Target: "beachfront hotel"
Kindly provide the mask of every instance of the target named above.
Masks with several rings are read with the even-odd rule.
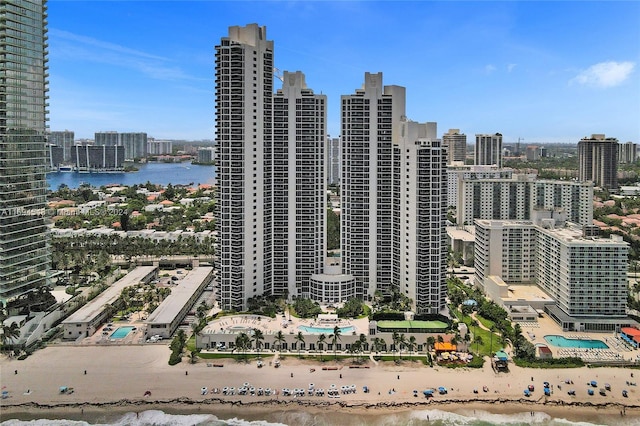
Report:
[[[324,168],[326,128],[326,96],[315,94],[307,87],[302,73],[285,73],[282,78],[283,88],[274,94],[274,42],[267,39],[266,28],[251,24],[244,27],[232,26],[216,48],[216,144],[218,163],[218,192],[216,225],[218,236],[219,258],[217,266],[219,274],[219,302],[223,309],[244,310],[249,298],[262,295],[293,296],[308,295],[311,275],[323,272],[325,251],[326,181]]]
[[[406,89],[402,86],[383,86],[382,73],[365,73],[364,85],[353,94],[341,96],[342,177],[341,182],[341,240],[343,273],[356,279],[355,297],[370,301],[376,290],[389,295],[395,290],[412,299],[417,313],[438,313],[445,307],[446,285],[445,281],[446,251],[445,229],[446,207],[446,156],[440,140],[436,138],[436,123],[415,123],[407,120],[405,110]]]
[[[0,65],[0,189],[0,302],[4,303],[46,286],[50,256],[47,227],[45,220],[46,194],[48,186],[46,181],[48,72],[47,11],[46,0],[8,0],[0,3],[0,47],[3,59]]]
[[[600,238],[596,227],[572,224],[556,212],[540,211],[532,221],[475,220],[475,283],[498,304],[506,305],[505,299],[513,299],[528,285],[537,286],[541,291],[537,301],[523,297],[512,303],[524,306],[530,305],[547,314],[566,331],[618,331],[623,327],[635,324],[626,316],[626,306],[628,291],[627,273],[628,263],[628,243],[624,242],[621,236],[613,235],[609,238]]]

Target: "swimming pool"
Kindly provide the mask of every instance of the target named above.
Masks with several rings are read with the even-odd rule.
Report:
[[[311,334],[333,334],[334,328],[332,327],[320,327],[306,326],[300,325],[302,326],[298,326],[298,329],[303,332]],[[352,333],[356,330],[354,326],[346,326],[344,327],[339,327],[342,334],[348,333]]]
[[[110,338],[117,339],[121,339],[127,336],[135,327],[131,326],[121,326],[123,327],[118,327],[110,336]]]
[[[578,348],[601,349],[608,349],[609,347],[603,342],[599,340],[587,339],[571,339],[556,335],[547,335],[543,338],[550,344],[558,347],[567,348]]]

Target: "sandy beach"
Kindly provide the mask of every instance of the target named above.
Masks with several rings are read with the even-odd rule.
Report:
[[[376,410],[391,411],[433,408],[450,411],[491,408],[491,411],[528,411],[584,414],[586,408],[594,416],[640,418],[640,392],[637,386],[627,386],[628,381],[637,381],[631,375],[640,371],[620,368],[538,369],[523,369],[512,365],[509,373],[495,373],[486,361],[484,369],[450,369],[439,367],[429,368],[420,363],[404,360],[399,366],[392,362],[376,363],[370,361],[359,368],[351,368],[347,360],[336,362],[327,354],[325,362],[300,360],[293,356],[282,357],[280,369],[269,365],[269,358],[264,358],[265,366],[258,369],[255,361],[247,364],[228,359],[211,361],[201,360],[192,365],[186,361],[174,366],[168,366],[169,350],[166,345],[91,347],[76,347],[59,345],[37,351],[25,360],[3,358],[0,364],[2,389],[8,397],[1,400],[2,421],[20,413],[33,413],[41,410],[65,412],[112,409],[134,411],[161,409],[198,410],[205,404],[234,412],[240,405],[244,414],[249,406],[256,410],[272,407],[284,410],[324,410],[339,406],[341,413],[347,410],[370,413]],[[355,385],[357,392],[334,398],[326,396],[283,397],[281,388],[308,388],[310,383],[316,388],[328,389],[332,386]],[[214,388],[241,387],[245,382],[252,386],[279,390],[277,396],[228,396],[210,393]],[[591,380],[599,382],[593,397],[586,394]],[[545,381],[550,383],[553,393],[545,398],[542,387]],[[605,396],[599,395],[597,390],[609,383],[612,390]],[[429,388],[436,390],[435,397],[428,399],[421,392]],[[531,383],[536,388],[530,397],[524,397],[523,392]],[[61,385],[73,389],[73,393],[60,393]],[[447,387],[447,394],[442,395],[437,392],[439,386]],[[622,396],[622,389],[628,389],[628,398]],[[576,396],[566,394],[569,389],[575,390]],[[364,385],[371,390],[367,393],[362,392]]]

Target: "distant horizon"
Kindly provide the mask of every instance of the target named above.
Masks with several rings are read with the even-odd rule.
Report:
[[[439,137],[453,127],[468,135],[500,132],[506,145],[523,138],[525,144],[556,143],[573,144],[588,134],[603,133],[624,142],[640,142],[640,79],[638,75],[640,27],[640,2],[547,2],[485,1],[407,2],[369,1],[242,2],[222,1],[70,1],[48,2],[50,127],[72,129],[79,139],[92,138],[95,132],[117,129],[121,132],[143,131],[155,139],[210,140],[215,138],[214,48],[228,33],[228,27],[256,23],[267,28],[267,39],[274,41],[274,65],[280,70],[302,70],[309,88],[328,97],[327,134],[334,136],[340,133],[340,96],[353,93],[363,85],[365,72],[383,72],[383,84],[405,86],[407,118],[420,122],[437,122]],[[597,16],[597,26],[584,27]]]

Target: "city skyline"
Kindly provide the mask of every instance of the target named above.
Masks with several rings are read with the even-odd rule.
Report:
[[[386,80],[407,88],[407,108],[413,121],[437,121],[442,133],[454,127],[471,137],[477,133],[503,133],[505,145],[523,138],[524,145],[546,142],[576,143],[592,133],[605,133],[623,142],[640,140],[637,118],[640,114],[640,80],[637,75],[640,4],[633,2],[407,2],[403,8],[396,2],[77,2],[49,3],[50,97],[50,129],[75,131],[77,138],[91,138],[100,131],[143,132],[160,139],[214,139],[214,46],[230,25],[256,24],[267,26],[270,38],[279,42],[273,65],[281,71],[303,71],[309,86],[328,97],[328,134],[339,136],[339,97],[359,86],[364,72],[383,72]],[[585,25],[597,16],[597,25]],[[280,88],[279,79],[274,80],[274,89]]]

